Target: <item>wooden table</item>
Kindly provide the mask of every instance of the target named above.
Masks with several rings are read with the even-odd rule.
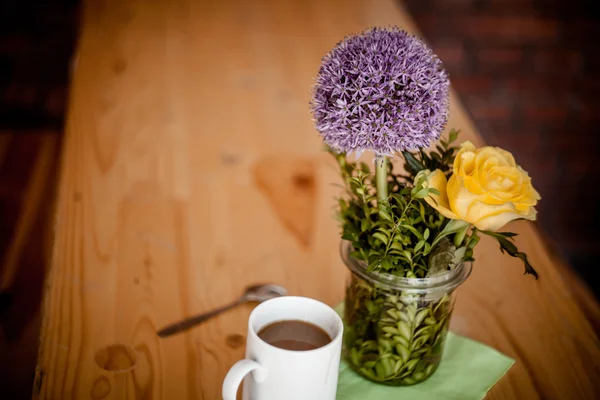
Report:
[[[394,0],[273,0],[173,1],[89,0],[86,5],[74,72],[57,207],[54,252],[45,297],[41,347],[34,388],[34,399],[219,399],[222,379],[230,366],[243,356],[246,322],[252,306],[242,306],[182,335],[160,340],[154,332],[169,322],[211,309],[238,296],[249,283],[271,281],[286,285],[292,294],[314,297],[333,305],[342,300],[347,273],[338,254],[338,227],[333,218],[337,171],[323,150],[309,113],[310,90],[322,56],[344,36],[374,25],[399,25],[414,31],[413,23]],[[499,254],[495,244],[484,238],[476,253],[477,261],[472,276],[461,289],[451,328],[517,359],[517,363],[489,393],[489,399],[577,399],[598,397],[600,349],[596,332],[600,311],[588,292],[547,248],[532,224],[520,223],[510,226],[521,234],[517,240],[541,275],[539,282],[523,276],[520,262]],[[463,139],[482,141],[454,96],[449,126],[463,129]]]

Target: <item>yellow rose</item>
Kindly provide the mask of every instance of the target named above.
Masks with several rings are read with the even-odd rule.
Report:
[[[441,195],[430,194],[425,201],[447,218],[464,220],[481,230],[497,231],[510,221],[521,218],[535,221],[536,215],[535,205],[541,197],[531,184],[531,179],[525,170],[516,164],[512,154],[499,148],[488,146],[478,149],[468,140],[462,144],[453,164],[453,173],[448,181],[442,171],[421,171],[417,176],[416,181],[425,177],[424,186],[437,189]]]

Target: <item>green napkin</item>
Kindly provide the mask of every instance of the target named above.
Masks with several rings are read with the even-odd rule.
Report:
[[[513,365],[514,360],[485,345],[449,332],[442,360],[438,368],[430,378],[423,382],[412,386],[394,387],[377,384],[367,380],[353,371],[343,359],[340,364],[340,368],[337,395],[337,400],[393,400],[397,399],[422,400],[433,399],[438,400],[447,399],[466,400],[483,399],[488,391],[508,370]],[[338,306],[335,310],[341,313],[344,306]]]

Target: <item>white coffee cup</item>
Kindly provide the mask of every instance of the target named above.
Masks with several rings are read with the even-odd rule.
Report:
[[[333,309],[325,304],[310,298],[287,296],[269,300],[257,306],[249,317],[246,353],[246,359],[238,361],[229,371],[224,381],[222,391],[224,400],[235,400],[238,388],[244,378],[243,400],[335,400],[342,343],[343,325],[341,318]],[[278,348],[267,343],[258,337],[258,332],[269,323],[286,320],[298,320],[314,324],[323,329],[333,340],[326,345],[313,350],[303,351],[295,351]]]

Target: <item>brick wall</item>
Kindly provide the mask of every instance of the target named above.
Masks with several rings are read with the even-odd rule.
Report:
[[[600,211],[596,210],[600,202],[596,194],[600,192],[600,134],[598,127],[600,120],[600,54],[597,50],[600,36],[600,17],[592,1],[480,0],[406,0],[405,4],[430,44],[444,62],[456,90],[487,143],[506,148],[513,152],[522,166],[530,173],[543,198],[539,207],[539,222],[564,255],[598,294],[598,280],[593,278],[596,261],[600,257],[599,242]]]
[[[22,0],[1,0],[0,5],[0,130],[21,129],[51,129],[60,130],[64,119],[65,103],[68,90],[70,60],[75,44],[78,25],[78,8],[76,0],[48,0],[41,2]]]

